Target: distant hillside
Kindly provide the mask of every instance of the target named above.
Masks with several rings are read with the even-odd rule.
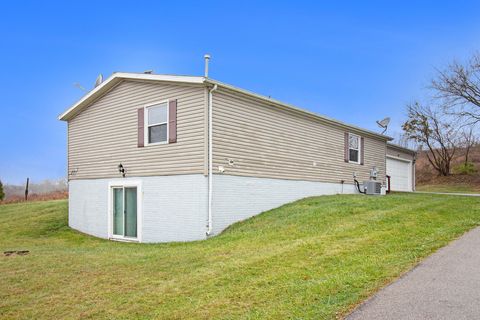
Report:
[[[449,190],[461,192],[480,192],[480,144],[470,150],[469,161],[473,163],[477,171],[475,174],[458,174],[456,169],[464,162],[465,150],[462,149],[458,150],[453,161],[452,170],[452,175],[447,177],[439,176],[430,164],[429,164],[426,151],[421,151],[418,153],[416,165],[416,181],[418,190],[433,191],[447,191]]]
[[[68,189],[68,183],[64,178],[59,180],[45,180],[37,183],[33,182],[30,182],[29,187],[29,200],[48,200],[66,198]],[[24,199],[25,191],[25,185],[19,185],[5,184],[4,189],[6,197],[5,198],[4,203],[8,203],[21,201]]]

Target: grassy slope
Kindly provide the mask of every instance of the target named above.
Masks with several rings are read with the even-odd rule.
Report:
[[[417,191],[432,192],[436,192],[459,193],[480,193],[480,185],[469,184],[465,183],[461,183],[451,182],[453,183],[431,184],[427,184],[417,185],[416,188]]]
[[[466,193],[480,193],[480,145],[479,145],[470,151],[469,161],[473,163],[479,172],[469,175],[453,174],[449,176],[445,177],[438,176],[438,173],[432,168],[427,159],[425,152],[419,152],[416,164],[416,188],[418,191],[437,192]],[[458,149],[455,157],[452,162],[453,173],[455,173],[455,168],[464,162],[464,150]]]
[[[65,318],[163,319],[168,318],[262,318],[335,318],[411,267],[428,254],[480,223],[480,206],[477,198],[405,194],[394,194],[386,197],[328,196],[305,199],[268,212],[232,227],[220,236],[202,242],[148,245],[122,243],[96,239],[71,230],[67,226],[67,201],[54,201],[0,206],[0,250],[25,249],[32,251],[28,256],[0,256],[0,318],[42,319]]]

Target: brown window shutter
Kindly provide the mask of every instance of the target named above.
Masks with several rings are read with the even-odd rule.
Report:
[[[360,164],[363,165],[364,165],[364,137],[361,137],[360,140]]]
[[[137,110],[138,112],[137,131],[138,135],[137,146],[140,147],[144,147],[144,108],[140,108]]]
[[[350,133],[346,132],[344,134],[344,161],[348,163],[349,161],[349,134]]]
[[[175,143],[177,140],[177,100],[170,100],[169,103],[169,123],[168,127],[169,133],[169,143]]]

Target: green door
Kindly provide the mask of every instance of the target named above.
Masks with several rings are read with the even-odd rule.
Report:
[[[115,187],[113,190],[113,235],[119,235],[123,236],[124,234],[124,195],[123,188],[119,188]]]
[[[113,235],[126,237],[137,238],[137,187],[112,187],[113,195]]]

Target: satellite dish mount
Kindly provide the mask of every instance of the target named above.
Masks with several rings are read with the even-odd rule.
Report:
[[[95,86],[93,87],[96,87],[100,85],[103,81],[103,75],[101,74],[100,73],[97,77],[95,82]]]
[[[380,125],[378,126],[384,129],[381,134],[384,134],[386,132],[391,119],[389,118],[391,117],[388,117],[384,118],[384,119],[380,121],[376,121],[377,125]]]

